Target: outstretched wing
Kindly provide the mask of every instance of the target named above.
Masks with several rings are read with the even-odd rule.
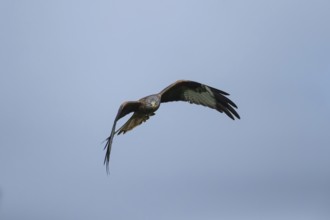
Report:
[[[135,112],[127,122],[119,129],[116,132],[118,135],[122,133],[124,134],[128,131],[131,130],[137,126],[138,126],[149,119],[151,115],[152,116],[156,114],[155,113],[145,114],[137,112]]]
[[[129,102],[125,102],[122,104],[121,105],[119,109],[116,117],[114,121],[110,136],[106,139],[106,144],[104,148],[105,150],[106,148],[106,154],[105,156],[104,163],[106,166],[107,171],[109,174],[109,165],[111,149],[113,139],[116,132],[116,129],[115,131],[117,121],[121,118],[132,112],[136,112],[141,104],[141,103],[137,101],[133,101]]]
[[[240,117],[234,108],[237,108],[236,104],[225,96],[230,94],[220,90],[197,82],[184,80],[179,80],[172,84],[167,87],[159,93],[161,96],[161,102],[180,101],[186,101],[190,103],[202,105],[211,108],[215,109],[220,112],[223,112],[232,119],[235,120],[234,116],[239,119]]]

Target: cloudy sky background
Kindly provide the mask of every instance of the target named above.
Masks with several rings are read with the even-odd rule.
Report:
[[[172,0],[72,1],[18,1],[0,1],[0,137],[0,220],[79,219],[272,219],[329,219],[330,193],[330,115],[330,2],[326,0],[302,1],[295,0],[259,1]],[[238,106],[242,120],[232,121],[225,115],[209,109],[183,103],[164,104],[147,123],[124,135],[115,137],[110,165],[111,174],[107,177],[103,163],[103,140],[108,136],[119,105],[126,100],[134,100],[159,91],[177,79],[191,79],[227,91]]]

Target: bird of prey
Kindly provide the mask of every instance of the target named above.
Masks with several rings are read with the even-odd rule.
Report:
[[[104,148],[106,152],[104,163],[106,166],[107,172],[109,172],[109,167],[110,155],[113,139],[115,134],[124,134],[128,131],[148,120],[151,116],[155,115],[155,111],[159,108],[161,103],[176,101],[185,101],[193,104],[202,105],[216,110],[222,113],[223,112],[233,120],[236,118],[240,119],[239,115],[235,110],[237,107],[235,103],[226,97],[229,94],[220,90],[197,82],[185,80],[178,80],[167,87],[157,94],[147,96],[136,101],[129,101],[122,103],[115,118],[110,135],[106,140],[106,144]],[[116,125],[117,121],[131,112],[133,114],[123,126],[116,131]]]

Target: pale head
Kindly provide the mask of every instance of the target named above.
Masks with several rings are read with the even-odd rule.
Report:
[[[160,97],[159,99],[158,95],[150,95],[152,96],[147,96],[145,99],[147,107],[153,109],[158,109],[160,104]]]

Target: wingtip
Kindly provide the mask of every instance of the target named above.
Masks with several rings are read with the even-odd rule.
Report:
[[[110,173],[109,164],[107,162],[106,167],[106,174],[109,175],[110,175]]]
[[[233,120],[237,120],[236,119],[240,120],[240,117],[237,112],[231,112],[227,114],[226,110],[225,112],[227,115],[228,116]]]
[[[233,120],[235,120],[235,117],[236,117],[236,119],[240,120],[241,118],[240,118],[240,115],[233,108],[231,111],[232,114],[235,115],[233,116]],[[236,116],[234,117],[234,116]]]
[[[104,160],[104,164],[106,167],[106,172],[108,176],[110,173],[109,165],[110,159],[109,161],[110,157],[109,159],[108,155],[106,155]]]
[[[104,159],[104,164],[106,167],[106,171],[108,175],[110,173],[109,168],[110,157],[111,149],[112,135],[111,135],[105,140],[107,141],[105,145],[104,150],[106,150],[106,153]]]

